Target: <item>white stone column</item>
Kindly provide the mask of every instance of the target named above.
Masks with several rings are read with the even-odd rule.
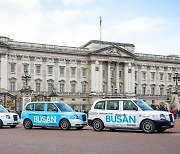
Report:
[[[22,78],[18,76],[20,76],[25,72],[22,72],[22,55],[17,55],[17,65],[16,69],[17,67],[16,72],[17,76],[16,74],[17,78],[17,82],[16,85],[17,83],[17,88],[22,88],[23,84],[22,83]]]
[[[102,93],[103,91],[103,85],[102,87],[103,83],[103,62],[100,62],[99,65],[99,85],[98,92]]]
[[[35,57],[33,56],[29,56],[30,60],[30,65],[29,74],[31,77],[30,83],[29,83],[31,87],[31,89],[35,90],[35,83],[34,78],[35,74],[34,74],[36,70],[34,69],[36,69],[34,63],[34,61]]]
[[[108,94],[112,93],[111,92],[111,68],[110,70],[111,66],[111,62],[108,62],[108,86],[107,84],[108,88]]]
[[[95,65],[95,61],[91,61],[91,93],[95,93],[96,91],[96,70],[94,69],[96,69]]]
[[[120,63],[116,62],[116,83],[117,93],[119,93],[119,64]]]
[[[82,71],[81,66],[81,61],[79,60],[77,60],[77,92],[80,93],[82,92],[82,85],[81,81],[82,75],[82,73],[81,69]]]
[[[66,59],[66,72],[65,76],[66,80],[66,92],[70,92],[70,67],[69,66],[70,60]]]
[[[47,58],[43,57],[42,60],[42,82],[43,80],[42,85],[42,91],[48,91],[47,87],[46,89],[47,85],[47,75],[48,77],[47,69],[47,65],[46,61],[47,63]]]
[[[124,93],[127,94],[128,94],[129,90],[128,92],[129,88],[128,89],[129,86],[129,81],[128,68],[128,63],[124,63]]]
[[[58,58],[54,58],[54,68],[53,72],[54,76],[54,85],[53,85],[56,91],[57,92],[58,92],[59,84],[58,80],[59,82],[58,78],[60,70],[59,69],[58,65],[59,59]]]
[[[8,61],[8,55],[5,54],[1,54],[1,88],[3,88],[7,90],[8,88],[8,76],[9,72]]]
[[[131,94],[135,95],[135,67],[132,63],[131,66]]]

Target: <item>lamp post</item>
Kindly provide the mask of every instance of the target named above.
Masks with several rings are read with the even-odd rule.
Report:
[[[20,77],[22,77],[22,81],[25,81],[25,85],[27,88],[28,84],[28,81],[30,81],[31,77],[28,73],[27,69],[25,72],[24,70],[24,74]]]
[[[52,86],[52,90],[50,95],[49,96],[51,99],[51,101],[57,101],[58,96],[56,92],[56,88],[55,90],[54,86]]]
[[[173,81],[175,81],[175,85],[172,91],[171,99],[170,106],[173,110],[173,108],[180,110],[180,104],[179,101],[180,103],[179,97],[180,91],[179,93],[180,86],[178,85],[178,81],[180,81],[180,77],[178,73],[176,71],[174,78],[173,76]]]
[[[24,74],[20,77],[22,77],[22,82],[23,80],[24,84],[21,90],[20,91],[23,99],[22,100],[22,109],[23,107],[26,103],[31,102],[31,97],[30,97],[32,93],[33,90],[31,90],[31,86],[27,83],[30,81],[31,77],[28,73],[27,69],[25,72],[24,70]]]
[[[178,73],[176,71],[174,78],[173,76],[173,81],[175,81],[175,85],[177,86],[178,85],[178,81],[180,81],[180,77]]]

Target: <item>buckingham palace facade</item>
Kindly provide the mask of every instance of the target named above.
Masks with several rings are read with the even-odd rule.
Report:
[[[135,53],[135,47],[133,44],[125,43],[119,43],[95,40],[92,40],[80,47],[73,47],[43,44],[24,42],[15,41],[9,38],[1,36],[0,39],[0,80],[1,104],[8,99],[4,98],[6,94],[15,98],[17,108],[22,105],[21,100],[22,96],[20,92],[24,84],[21,76],[26,72],[27,70],[31,78],[28,84],[29,84],[32,90],[32,100],[48,100],[52,92],[55,92],[58,101],[64,101],[71,105],[75,110],[88,110],[93,102],[95,100],[100,98],[127,97],[137,97],[142,99],[149,103],[153,100],[156,102],[167,101],[170,97],[171,88],[175,85],[173,78],[176,72],[180,73],[180,57],[176,55],[168,55],[170,56]]]

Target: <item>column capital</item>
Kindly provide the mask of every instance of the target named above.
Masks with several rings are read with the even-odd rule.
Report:
[[[17,60],[21,60],[23,56],[24,55],[16,55],[17,59]]]
[[[59,58],[53,58],[55,63],[58,63],[59,62]]]
[[[47,62],[47,57],[42,57],[42,62]]]

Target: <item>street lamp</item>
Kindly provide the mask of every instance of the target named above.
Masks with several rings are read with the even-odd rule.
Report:
[[[23,75],[20,77],[22,77],[22,81],[25,81],[25,85],[27,88],[28,84],[28,81],[30,81],[31,77],[28,73],[28,72],[29,71],[25,70]]]
[[[33,90],[32,90],[30,85],[27,83],[30,81],[31,77],[28,73],[27,69],[25,72],[24,70],[24,74],[20,77],[22,77],[22,82],[23,80],[24,84],[21,90],[20,90],[22,97],[22,109],[23,107],[27,102],[31,102],[31,95]]]
[[[174,78],[173,76],[173,81],[175,81],[175,85],[177,86],[178,85],[178,81],[180,81],[180,77],[178,73],[176,71]]]

